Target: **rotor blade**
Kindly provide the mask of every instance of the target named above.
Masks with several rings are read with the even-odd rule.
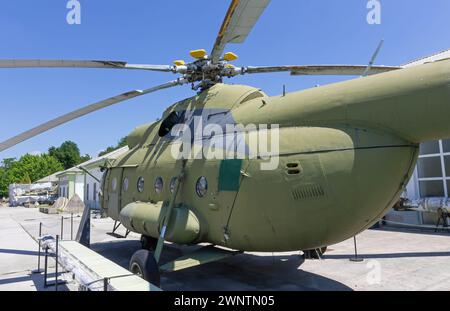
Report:
[[[211,57],[214,63],[217,63],[220,59],[227,43],[243,43],[249,34],[263,12],[271,0],[233,0],[229,8],[219,32],[211,54]]]
[[[422,58],[417,60],[412,61],[404,65],[404,67],[411,67],[420,65],[424,64],[438,61],[448,59],[450,59],[450,49],[428,56]]]
[[[5,150],[22,142],[58,126],[88,114],[115,104],[124,101],[160,90],[180,85],[187,83],[187,81],[183,79],[178,79],[158,86],[143,90],[136,90],[121,94],[96,103],[92,104],[69,113],[52,120],[20,134],[0,143],[0,152]]]
[[[157,71],[168,72],[173,72],[174,67],[169,65],[159,65],[137,64],[129,64],[125,62],[117,61],[99,61],[91,60],[93,61],[75,60],[0,60],[0,68],[99,68],[120,69],[143,70]]]
[[[376,59],[383,46],[384,42],[384,40],[381,40],[369,63],[362,75],[363,77],[368,75],[375,62]]]
[[[308,65],[304,66],[284,66],[262,67],[244,67],[242,71],[243,74],[263,73],[286,72],[286,71],[291,72],[291,75],[356,75],[354,76],[362,75],[367,68],[367,65]],[[367,74],[371,75],[376,74],[387,72],[395,70],[402,69],[402,67],[394,66],[372,66]]]

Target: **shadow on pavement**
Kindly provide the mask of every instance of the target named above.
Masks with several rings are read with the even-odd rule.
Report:
[[[328,278],[301,270],[300,267],[304,261],[303,257],[299,255],[258,256],[244,253],[231,258],[180,271],[162,274],[161,285],[164,290],[207,290],[211,291],[248,290],[268,291],[273,290],[297,291],[301,290],[308,291],[330,290],[339,291],[351,291],[352,289],[344,284]],[[135,240],[120,240],[93,244],[92,249],[114,262],[128,269],[129,261],[134,252],[140,249],[140,242]],[[189,247],[179,247],[168,244],[164,248],[161,261],[165,263],[196,249],[199,246]]]
[[[0,253],[12,254],[21,255],[38,256],[38,252],[36,251],[21,250],[15,249],[1,249],[0,247]]]
[[[391,253],[369,254],[358,254],[358,257],[362,259],[370,259],[393,258],[402,258],[425,257],[450,257],[450,252],[409,252],[405,253]],[[346,259],[353,258],[355,254],[330,255],[325,254],[323,259]]]

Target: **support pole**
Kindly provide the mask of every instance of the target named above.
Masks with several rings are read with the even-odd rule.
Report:
[[[358,262],[362,262],[363,260],[362,258],[358,258],[357,248],[356,237],[355,235],[354,238],[354,257],[349,259],[351,260],[349,261]]]
[[[48,277],[48,247],[45,248],[45,252],[44,269],[44,286],[45,288],[48,287],[47,279]]]
[[[64,216],[61,216],[61,231],[60,236],[61,240],[63,240],[64,224]]]
[[[73,213],[71,213],[71,240],[73,240]]]
[[[108,278],[104,278],[103,283],[105,293],[107,291],[108,291],[109,278],[108,280]]]
[[[58,291],[58,264],[59,242],[59,237],[60,236],[56,235],[56,239],[55,254],[55,291]]]
[[[42,222],[40,222],[39,227],[38,245],[38,262],[37,269],[31,272],[34,274],[42,273],[42,269],[40,268],[41,260],[41,246],[42,228]]]

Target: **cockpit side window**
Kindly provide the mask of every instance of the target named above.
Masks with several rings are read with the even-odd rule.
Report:
[[[163,137],[170,133],[174,126],[178,124],[180,124],[184,122],[185,115],[185,111],[172,111],[167,117],[167,118],[162,121],[160,128],[158,133],[160,137]]]

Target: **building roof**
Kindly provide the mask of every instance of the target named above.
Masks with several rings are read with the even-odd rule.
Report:
[[[52,183],[58,182],[58,178],[57,176],[63,172],[61,171],[60,171],[53,174],[38,180],[39,181],[34,182],[34,184],[45,183],[51,182]]]
[[[80,166],[81,166],[88,169],[95,167],[97,167],[103,165],[106,159],[113,160],[117,159],[118,158],[129,150],[129,146],[125,146],[121,148],[120,148],[102,156],[90,160],[84,163],[80,164]]]
[[[91,169],[97,167],[98,167],[104,164],[105,160],[110,159],[116,159],[122,155],[129,150],[128,146],[126,146],[119,149],[113,151],[100,157],[94,158],[78,165],[78,166],[74,167],[62,172],[56,173],[56,177],[59,178],[66,175],[73,174],[84,174],[83,170],[79,169],[80,166],[87,169]]]

